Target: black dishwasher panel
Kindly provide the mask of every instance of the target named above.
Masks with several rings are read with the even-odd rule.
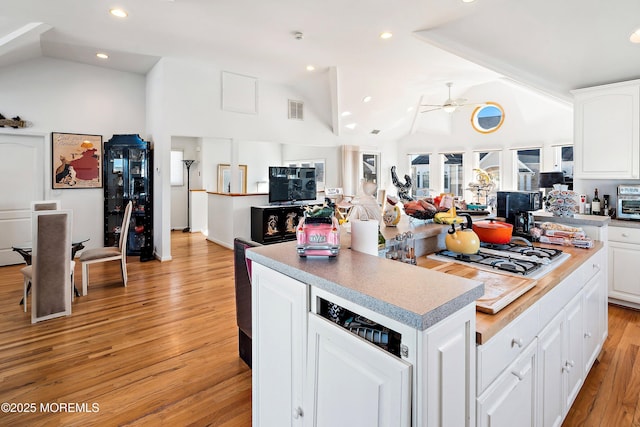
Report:
[[[326,300],[322,298],[318,298],[318,314],[327,319],[346,329],[352,333],[374,344],[384,350],[398,357],[401,357],[401,334],[385,326],[370,320],[365,317],[332,302]]]

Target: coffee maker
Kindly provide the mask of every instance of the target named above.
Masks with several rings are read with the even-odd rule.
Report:
[[[497,216],[505,219],[505,221],[514,225],[513,234],[525,237],[530,237],[530,231],[534,224],[534,220],[532,212],[542,208],[542,194],[538,191],[497,191]]]

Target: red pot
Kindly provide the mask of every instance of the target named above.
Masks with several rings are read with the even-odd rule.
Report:
[[[473,222],[473,231],[475,231],[481,242],[496,244],[505,244],[510,242],[512,237],[513,225],[505,222],[490,219],[486,220]]]

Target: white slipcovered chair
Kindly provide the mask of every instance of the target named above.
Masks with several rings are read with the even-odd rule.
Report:
[[[130,201],[126,206],[120,231],[119,243],[117,247],[110,247],[92,248],[84,250],[79,258],[82,265],[82,296],[86,295],[88,291],[89,271],[89,265],[95,263],[117,260],[121,260],[121,271],[123,283],[126,288],[127,284],[126,251],[128,232],[132,209],[132,202]]]

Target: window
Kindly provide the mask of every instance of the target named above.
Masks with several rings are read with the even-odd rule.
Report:
[[[412,193],[415,197],[425,197],[430,195],[430,154],[410,154],[409,157],[411,165]]]
[[[456,197],[464,198],[464,184],[463,153],[446,153],[441,155],[443,166],[443,185],[445,193],[452,193]]]
[[[176,150],[171,150],[170,165],[170,186],[184,186],[184,168],[183,164],[184,152]]]
[[[541,159],[541,150],[539,149],[530,149],[518,150],[515,152],[516,160],[516,174],[517,190],[526,191],[538,191],[538,175],[540,171]]]
[[[378,183],[379,159],[379,154],[373,153],[362,153],[362,177],[365,181],[370,182]]]
[[[501,151],[482,151],[474,153],[474,169],[480,169],[480,171],[474,171],[475,175],[470,181],[475,184],[479,184],[478,191],[473,198],[474,202],[493,206],[495,203],[497,191],[501,189],[500,185],[501,181]],[[486,182],[486,178],[480,175],[482,170],[488,174],[490,181],[489,185]]]
[[[557,170],[559,166],[564,175],[565,183],[569,185],[569,189],[572,190],[573,188],[573,145],[567,145],[565,146],[559,146],[555,147],[555,168],[553,168]]]
[[[495,190],[500,190],[501,172],[501,151],[483,151],[481,152],[476,152],[475,167],[483,170],[488,173],[495,186]]]

